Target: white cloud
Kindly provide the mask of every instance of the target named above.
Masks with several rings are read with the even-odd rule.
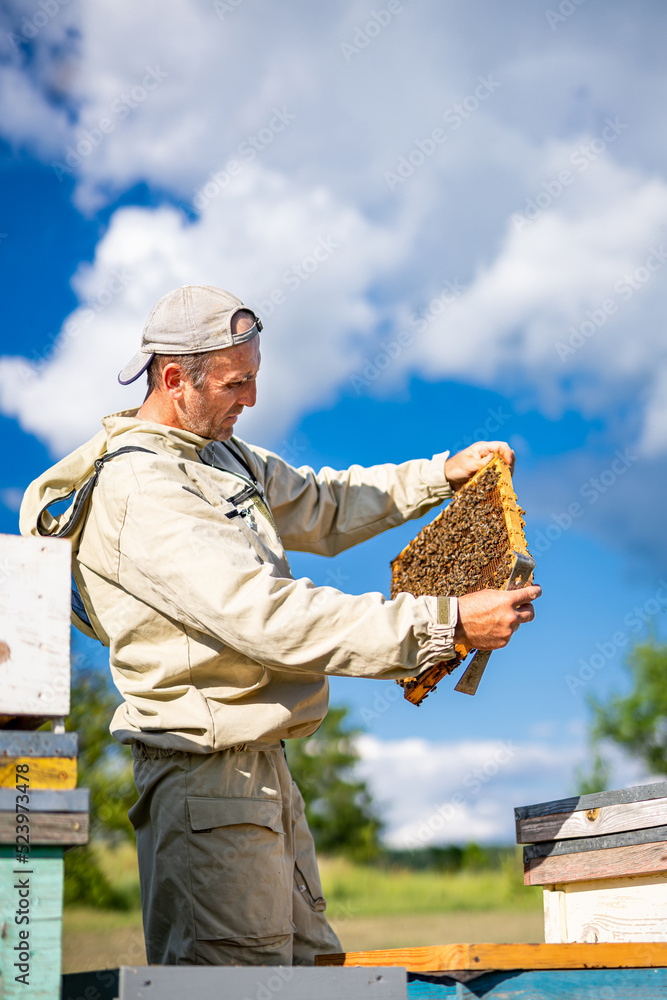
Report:
[[[394,266],[402,253],[400,233],[369,222],[355,209],[339,203],[324,187],[305,190],[253,163],[203,209],[200,219],[192,223],[171,206],[155,210],[128,208],[115,212],[109,230],[98,246],[94,263],[80,268],[72,282],[82,305],[68,318],[55,345],[39,363],[13,357],[0,358],[0,407],[26,430],[46,441],[55,453],[63,453],[97,431],[100,415],[140,403],[144,388],[118,386],[116,374],[139,347],[141,329],[154,303],[167,291],[183,284],[214,284],[229,288],[265,315],[260,405],[245,415],[239,432],[278,442],[302,411],[322,404],[359,361],[359,346],[378,323],[379,310],[366,299],[367,287],[377,273]]]
[[[667,452],[667,368],[655,372],[655,376],[650,385],[649,394],[646,408],[643,432],[640,444],[645,454],[652,456]]]
[[[24,491],[16,487],[7,487],[0,490],[0,502],[9,510],[13,512],[18,512],[22,499]]]
[[[359,738],[357,744],[361,759],[358,772],[367,780],[375,801],[382,805],[387,823],[385,838],[388,845],[399,848],[417,848],[434,844],[476,842],[511,843],[515,840],[514,807],[566,797],[575,793],[575,768],[584,762],[587,752],[582,738],[572,738],[566,745],[555,742],[489,740],[431,741],[423,739],[382,740],[367,734]],[[612,749],[609,754],[614,771],[615,786],[621,787],[647,780],[644,769]]]
[[[369,19],[365,4],[344,0],[319,8],[302,0],[286,5],[247,0],[221,19],[210,0],[103,0],[93,5],[70,0],[37,32],[30,63],[15,46],[5,53],[5,135],[15,144],[26,144],[63,176],[75,177],[77,205],[89,212],[141,181],[190,206],[210,175],[238,161],[243,171],[188,224],[175,209],[116,211],[93,264],[74,277],[83,308],[70,318],[82,333],[62,339],[26,381],[21,359],[5,359],[0,367],[0,408],[59,452],[93,430],[100,410],[124,405],[133,391],[116,389],[109,376],[131,354],[148,311],[159,294],[182,282],[227,284],[253,302],[284,285],[281,276],[329,232],[341,233],[340,248],[269,318],[261,403],[239,429],[246,434],[284,433],[299,416],[330,398],[416,313],[423,313],[447,280],[459,278],[467,289],[400,356],[377,384],[416,371],[429,378],[452,377],[509,391],[530,387],[536,405],[552,416],[573,405],[588,415],[610,416],[635,398],[644,399],[643,448],[654,455],[667,448],[661,369],[666,360],[662,328],[667,276],[659,269],[629,296],[613,287],[639,269],[667,230],[667,185],[653,173],[667,139],[648,124],[661,103],[662,53],[650,45],[662,14],[651,4],[632,22],[638,41],[618,51],[615,38],[628,26],[623,11],[602,19],[581,8],[561,32],[553,32],[532,0],[489,12],[481,25],[466,5],[405,4],[402,12],[348,62],[341,49]],[[392,192],[384,176],[438,126],[448,138]],[[113,269],[131,271],[133,279],[84,325],[84,302],[113,280]],[[474,94],[480,77],[498,82],[490,94],[455,124],[446,114]],[[590,338],[591,318],[611,298],[618,308]],[[517,226],[516,217],[531,201],[542,206],[535,221]],[[22,9],[14,2],[2,24],[23,31]],[[554,196],[554,179],[566,168],[574,179]]]
[[[506,236],[494,261],[480,272],[465,292],[426,324],[408,361],[430,377],[459,377],[477,384],[496,385],[503,376],[512,384],[526,380],[537,388],[543,408],[558,399],[559,407],[573,404],[589,414],[607,410],[614,399],[653,383],[656,365],[665,364],[667,345],[659,318],[667,299],[667,183],[646,179],[607,163],[577,180],[576,198],[548,208],[532,222],[523,217],[508,224]],[[587,374],[595,378],[583,384],[576,377]],[[603,180],[604,199],[598,189]]]

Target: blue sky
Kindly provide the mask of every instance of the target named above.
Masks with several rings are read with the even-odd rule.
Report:
[[[102,414],[139,403],[143,388],[117,386],[116,372],[135,351],[146,315],[160,295],[185,282],[226,286],[262,313],[265,324],[259,404],[239,423],[240,436],[275,449],[293,463],[342,467],[428,455],[484,437],[506,437],[518,453],[515,482],[544,594],[536,621],[493,657],[477,697],[458,696],[445,681],[419,710],[402,701],[391,685],[333,679],[332,694],[365,726],[364,769],[386,806],[392,841],[451,839],[512,839],[512,806],[572,792],[575,768],[586,759],[587,698],[624,686],[623,658],[632,643],[652,633],[665,638],[667,389],[665,318],[667,302],[667,137],[660,125],[667,89],[662,43],[667,12],[659,3],[588,0],[578,3],[406,0],[384,4],[201,0],[14,3],[0,13],[0,224],[4,317],[0,348],[0,413],[5,457],[0,481],[0,531],[15,532],[20,493],[45,466],[96,432]],[[409,524],[332,560],[296,555],[294,571],[352,592],[389,591],[389,562],[417,529]],[[641,767],[614,758],[616,785],[642,779]],[[453,801],[445,826],[428,820]]]

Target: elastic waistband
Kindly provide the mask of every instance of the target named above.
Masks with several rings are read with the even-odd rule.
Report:
[[[144,760],[148,759],[155,760],[161,758],[181,755],[186,756],[203,756],[208,751],[198,752],[151,746],[136,740],[132,745],[132,754],[135,760]],[[284,752],[285,742],[281,740],[273,744],[259,745],[255,743],[241,743],[215,751],[208,752],[213,753],[260,752],[269,752],[279,750]]]

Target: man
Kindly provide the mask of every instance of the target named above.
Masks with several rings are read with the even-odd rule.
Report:
[[[377,592],[354,597],[291,576],[286,548],[330,555],[425,512],[453,494],[496,451],[513,463],[513,453],[503,442],[479,443],[457,455],[346,471],[294,469],[276,455],[232,437],[243,408],[254,405],[260,360],[260,320],[233,295],[209,286],[186,286],[166,295],[153,309],[144,330],[141,349],[118,377],[126,385],[148,371],[148,392],[142,407],[103,419],[104,430],[30,486],[22,510],[21,531],[72,537],[78,624],[109,646],[113,678],[124,699],[110,726],[115,738],[132,745],[139,798],[130,815],[137,837],[148,962],[166,964],[312,964],[316,953],[341,949],[324,916],[325,905],[301,796],[290,779],[282,741],[314,733],[327,712],[328,674],[392,679],[410,677],[452,655],[455,635],[485,650],[505,645],[518,625],[534,618],[531,601],[541,593],[536,585],[513,593],[487,591],[456,599],[402,595],[390,602]],[[44,508],[72,489],[77,492],[70,511],[53,519]]]

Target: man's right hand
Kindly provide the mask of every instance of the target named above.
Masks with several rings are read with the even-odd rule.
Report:
[[[471,648],[486,650],[492,650],[506,646],[519,625],[533,620],[535,613],[531,602],[541,595],[541,588],[534,584],[513,591],[483,590],[458,597],[458,621],[455,632],[455,641],[463,641]]]

